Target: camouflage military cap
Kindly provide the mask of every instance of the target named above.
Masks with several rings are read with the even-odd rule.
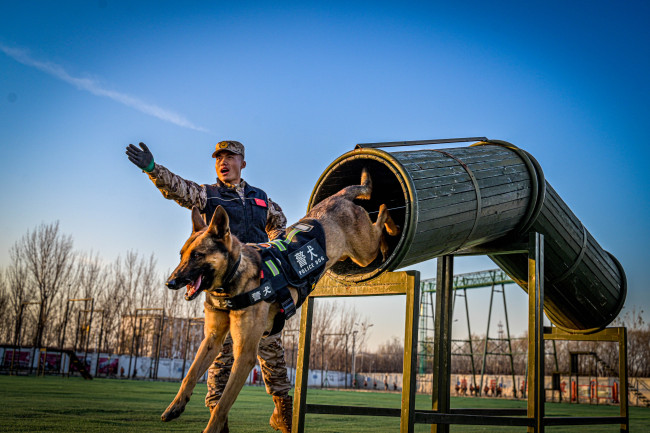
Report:
[[[223,151],[227,151],[241,155],[243,159],[245,156],[245,149],[243,144],[237,141],[227,140],[225,141],[221,141],[217,144],[214,152],[211,157],[215,158],[218,152]]]

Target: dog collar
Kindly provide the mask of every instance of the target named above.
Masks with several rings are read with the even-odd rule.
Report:
[[[223,280],[222,281],[222,287],[224,287],[230,284],[240,264],[242,256],[241,249],[238,258],[233,265],[227,272]]]

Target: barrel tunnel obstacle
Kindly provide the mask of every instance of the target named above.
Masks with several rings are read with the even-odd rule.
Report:
[[[316,184],[309,204],[309,208],[346,186],[358,183],[362,168],[368,169],[373,182],[373,197],[368,201],[360,199],[357,203],[375,214],[380,204],[385,203],[402,232],[398,238],[387,237],[391,251],[388,260],[382,263],[380,255],[369,267],[362,268],[348,260],[334,266],[330,272],[334,278],[357,282],[368,280],[385,271],[390,271],[443,255],[496,244],[509,245],[527,242],[527,233],[532,230],[544,234],[546,255],[545,305],[548,317],[559,328],[573,332],[592,332],[603,328],[613,321],[622,308],[626,294],[626,278],[620,263],[601,247],[545,179],[541,167],[530,154],[506,142],[485,140],[468,147],[440,150],[423,150],[390,152],[362,145],[336,159],[325,171]],[[494,255],[489,257],[523,288],[527,290],[527,260],[525,254]]]
[[[432,431],[447,432],[450,424],[526,425],[529,432],[543,432],[545,425],[621,424],[621,431],[628,431],[626,340],[626,328],[606,328],[617,316],[624,304],[627,288],[624,270],[615,257],[603,249],[546,180],[539,164],[529,153],[507,142],[479,137],[472,138],[360,144],[331,163],[317,181],[309,202],[309,209],[346,186],[358,184],[363,168],[367,169],[373,182],[372,199],[356,201],[374,217],[382,203],[387,205],[392,217],[402,230],[399,236],[387,238],[390,254],[385,262],[380,256],[369,266],[362,268],[347,260],[332,267],[302,308],[294,412],[294,431],[304,432],[305,413],[400,416],[400,432],[412,432],[414,423],[433,424]],[[450,409],[449,398],[453,257],[459,255],[487,255],[528,293],[528,387],[528,409]],[[306,404],[306,386],[314,297],[386,295],[407,294],[402,409],[362,408]],[[620,417],[576,418],[544,417],[544,343],[544,339],[618,342],[621,391]],[[436,308],[434,329],[435,335],[434,371],[439,372],[434,384],[432,411],[415,411],[415,376],[419,287],[419,271],[391,272],[437,257],[438,261]],[[476,142],[468,147],[387,151],[381,148]],[[542,308],[555,327],[543,327]]]

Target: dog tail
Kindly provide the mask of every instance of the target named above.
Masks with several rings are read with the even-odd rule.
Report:
[[[349,200],[360,199],[365,200],[369,200],[371,196],[372,190],[372,181],[370,176],[365,166],[362,171],[361,178],[361,184],[349,186],[340,191],[337,195],[340,195]]]

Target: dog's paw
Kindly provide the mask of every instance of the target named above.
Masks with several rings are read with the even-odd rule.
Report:
[[[382,257],[382,263],[386,261],[390,251],[388,245],[384,242],[383,241],[380,245],[380,249]]]
[[[179,417],[183,412],[185,408],[185,404],[180,404],[173,402],[169,407],[165,410],[161,416],[161,420],[164,422],[168,422]]]
[[[393,223],[393,224],[389,226],[387,223],[386,227],[387,233],[392,236],[396,236],[400,234],[401,232],[402,231],[400,226],[396,224]]]

